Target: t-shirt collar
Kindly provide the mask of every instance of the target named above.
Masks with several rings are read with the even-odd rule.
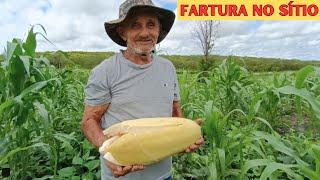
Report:
[[[151,54],[151,62],[146,64],[140,65],[142,64],[137,64],[126,58],[123,53],[124,53],[124,50],[120,50],[120,55],[125,61],[129,66],[139,69],[144,69],[149,67],[153,64],[154,56],[152,52]]]

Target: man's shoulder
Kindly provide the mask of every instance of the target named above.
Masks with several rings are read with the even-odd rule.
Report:
[[[111,71],[112,71],[112,68],[113,70],[115,63],[116,65],[117,54],[112,55],[111,57],[107,58],[102,61],[92,69],[92,71],[100,73],[107,73]]]
[[[154,55],[154,56],[159,63],[159,64],[172,68],[176,69],[175,68],[172,62],[168,59],[158,55]]]

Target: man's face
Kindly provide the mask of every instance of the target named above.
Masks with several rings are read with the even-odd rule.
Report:
[[[128,50],[130,50],[138,54],[149,54],[153,49],[157,41],[159,35],[160,25],[158,18],[156,16],[147,14],[139,14],[141,15],[132,16],[134,17],[130,19],[126,22],[124,24],[119,30],[122,37],[127,43]]]

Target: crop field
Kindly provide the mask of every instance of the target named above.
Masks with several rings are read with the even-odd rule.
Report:
[[[203,118],[202,130],[206,143],[195,153],[181,154],[173,156],[173,177],[178,180],[187,179],[203,180],[238,179],[320,179],[320,70],[317,66],[308,65],[294,71],[267,73],[257,73],[249,70],[233,57],[227,57],[210,71],[206,72],[179,70],[179,78],[182,109],[185,117],[192,119]],[[46,57],[36,55],[36,34],[31,29],[25,42],[15,39],[8,43],[1,63],[0,74],[0,179],[100,179],[99,152],[84,138],[80,124],[82,118],[84,97],[84,89],[90,70],[75,66],[68,66],[61,68],[52,65]]]

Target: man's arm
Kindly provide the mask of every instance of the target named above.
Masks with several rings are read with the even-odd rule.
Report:
[[[101,118],[103,115],[107,110],[109,106],[109,104],[105,104],[107,105],[95,106],[85,105],[84,115],[82,121],[82,129],[87,139],[94,145],[98,148],[103,144],[106,139],[106,138],[103,133],[103,129],[101,127]],[[121,166],[116,165],[106,160],[105,162],[107,166],[113,173],[115,177],[123,176],[128,173],[136,171],[143,170],[144,166],[143,165]]]
[[[106,138],[103,133],[103,130],[101,126],[101,118],[103,115],[107,110],[109,106],[109,104],[107,104],[103,105],[95,106],[85,105],[84,116],[83,114],[82,125],[82,129],[84,133],[84,134],[89,141],[98,148],[101,146],[106,139]]]
[[[173,101],[173,104],[172,117],[183,117],[183,115],[180,105],[179,101]]]

